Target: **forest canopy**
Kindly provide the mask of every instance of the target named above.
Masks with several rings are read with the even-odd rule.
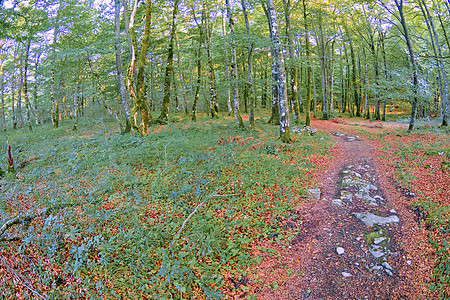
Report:
[[[108,114],[116,119],[122,132],[138,131],[146,135],[152,123],[167,124],[174,112],[183,112],[195,121],[198,112],[211,114],[212,119],[224,115],[235,115],[237,126],[254,128],[259,111],[272,109],[271,123],[280,124],[280,136],[289,141],[289,122],[310,124],[308,110],[325,120],[342,113],[385,121],[387,110],[402,107],[411,112],[409,128],[413,130],[415,118],[438,118],[441,125],[447,125],[449,95],[447,77],[449,54],[450,3],[446,0],[380,1],[207,1],[203,0],[145,1],[123,1],[33,0],[29,1],[2,1],[0,37],[1,128],[33,127],[42,122],[52,122],[55,128],[64,120],[71,119],[76,130],[79,116],[96,116]],[[241,114],[249,114],[249,124],[244,124]]]

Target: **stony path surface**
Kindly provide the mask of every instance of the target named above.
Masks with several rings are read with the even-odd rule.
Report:
[[[279,289],[264,288],[257,294],[257,299],[425,299],[426,287],[416,280],[415,273],[428,269],[424,266],[426,260],[420,261],[420,255],[414,252],[414,245],[404,245],[411,240],[410,236],[419,233],[413,214],[399,199],[399,194],[391,183],[386,181],[387,176],[381,176],[375,157],[375,152],[368,142],[335,126],[331,128],[329,123],[318,122],[312,126],[331,133],[337,145],[336,160],[325,172],[320,189],[310,191],[311,197],[318,199],[297,213],[299,223],[296,238],[292,241],[288,251],[283,253],[282,263],[271,267],[274,271],[278,268],[291,268],[296,272]]]

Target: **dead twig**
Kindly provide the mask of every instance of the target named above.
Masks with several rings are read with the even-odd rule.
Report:
[[[23,281],[9,264],[2,258],[1,257],[2,262],[8,267],[19,282],[21,284],[27,288],[30,291],[40,298],[44,300],[46,300],[47,299],[35,290],[29,286]]]

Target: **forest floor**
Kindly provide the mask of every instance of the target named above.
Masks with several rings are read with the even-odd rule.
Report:
[[[366,138],[373,134],[380,134],[383,130],[390,133],[403,127],[392,123],[372,123],[361,121],[357,124],[338,119],[330,121],[313,121],[311,126],[332,135],[336,146],[325,170],[319,174],[320,189],[309,191],[313,199],[308,205],[304,205],[293,211],[297,222],[285,225],[295,228],[298,233],[287,248],[275,247],[279,255],[276,259],[265,256],[256,272],[262,283],[253,288],[257,299],[438,299],[438,294],[430,292],[429,285],[435,265],[433,248],[427,242],[429,233],[425,226],[421,226],[419,209],[412,206],[412,198],[417,196],[411,191],[401,187],[394,174],[395,170],[387,164],[378,150],[380,143]],[[448,205],[448,171],[446,176],[440,179],[441,186],[446,192],[440,195],[441,200]],[[365,134],[360,130],[355,130],[355,126],[365,127]],[[427,185],[432,184],[427,177],[421,184]]]
[[[24,129],[0,134],[0,140],[9,139],[17,170],[0,175],[0,225],[4,225],[0,235],[0,298],[5,299],[147,299],[436,299],[450,296],[450,213],[449,196],[450,142],[448,129],[422,125],[410,134],[404,125],[388,122],[371,122],[359,118],[324,121],[314,119],[311,125],[318,130],[313,136],[300,129],[302,125],[292,126],[293,144],[279,142],[279,127],[266,123],[268,115],[258,118],[256,131],[237,128],[231,116],[212,121],[206,114],[193,124],[188,116],[178,115],[167,125],[153,126],[150,135],[120,135],[115,123],[85,118],[80,124],[80,130],[72,131],[71,119],[55,130],[46,123],[31,133]],[[6,156],[0,155],[0,161],[6,161]]]

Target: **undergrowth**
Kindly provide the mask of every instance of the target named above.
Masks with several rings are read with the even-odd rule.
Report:
[[[412,133],[402,130],[380,134],[373,139],[383,141],[383,145],[379,150],[384,154],[379,157],[388,161],[386,162],[395,167],[396,178],[400,185],[408,191],[406,195],[413,198],[411,207],[421,212],[420,215],[424,224],[429,231],[429,243],[433,246],[435,253],[435,264],[433,276],[433,281],[429,286],[430,292],[437,292],[441,299],[447,299],[450,295],[450,238],[450,207],[448,201],[448,182],[449,176],[450,146],[448,137],[449,129],[429,126],[420,126]],[[391,136],[387,140],[386,136]],[[412,189],[416,193],[411,193]]]
[[[259,122],[257,131],[239,130],[230,118],[214,121],[205,118],[194,124],[180,116],[180,122],[151,128],[153,132],[146,137],[135,134],[122,135],[109,129],[115,125],[103,120],[81,122],[79,132],[73,132],[69,123],[55,129],[45,124],[31,133],[24,130],[13,131],[8,137],[16,163],[17,171],[4,177],[0,182],[3,195],[0,211],[1,224],[15,215],[38,211],[46,207],[52,209],[51,213],[10,230],[6,237],[19,239],[0,242],[4,251],[0,255],[9,258],[1,262],[15,272],[21,272],[47,298],[83,297],[93,299],[118,298],[203,298],[214,299],[221,298],[229,280],[240,278],[253,265],[260,261],[252,255],[251,246],[261,239],[268,239],[283,233],[288,235],[282,224],[292,209],[302,201],[306,183],[310,180],[308,170],[316,166],[308,158],[328,155],[332,139],[325,136],[298,136],[296,143],[286,145],[277,140],[279,128]],[[7,298],[16,296],[20,285],[11,280],[0,280],[1,295]],[[22,286],[21,292],[27,297],[36,296]],[[5,138],[1,136],[2,149]]]

